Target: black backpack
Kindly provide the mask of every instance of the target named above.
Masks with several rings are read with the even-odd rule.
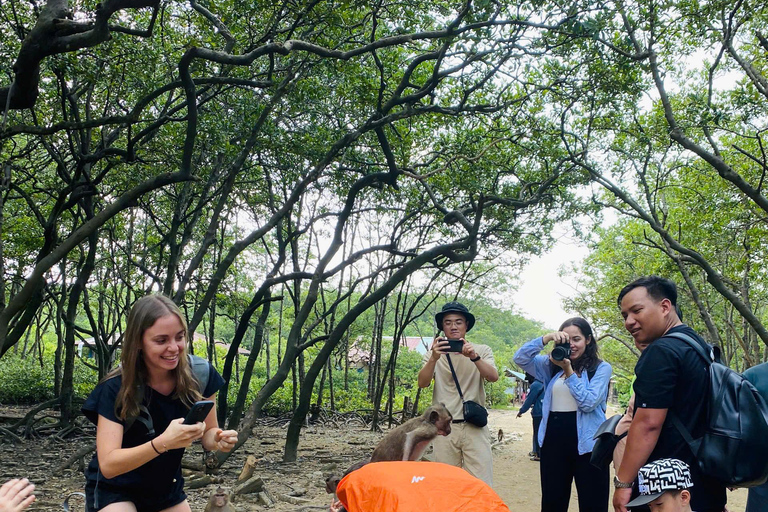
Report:
[[[675,413],[671,412],[671,420],[691,449],[702,472],[730,487],[753,487],[768,481],[768,405],[753,385],[740,374],[713,359],[696,340],[682,333],[669,333],[664,336],[680,339],[692,347],[707,364],[709,373],[709,387],[706,397],[706,427],[702,437],[694,439]]]

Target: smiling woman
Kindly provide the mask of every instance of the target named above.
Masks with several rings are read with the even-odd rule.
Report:
[[[153,325],[145,331],[141,345],[143,353],[143,361],[149,373],[154,373],[161,376],[172,377],[167,372],[176,368],[179,363],[179,355],[184,353],[186,341],[186,329],[178,316],[170,314],[157,319]],[[168,384],[174,384],[174,380],[169,377]]]
[[[185,416],[194,403],[204,397],[214,402],[216,392],[225,382],[208,362],[208,381],[201,387],[192,372],[186,350],[187,325],[178,307],[167,296],[151,295],[138,300],[129,314],[123,344],[120,367],[108,375],[93,391],[83,407],[84,414],[97,425],[97,451],[86,471],[86,505],[88,511],[185,512],[190,511],[183,488],[181,461],[185,448],[200,439],[205,449],[229,451],[237,444],[237,431],[222,431],[218,426],[215,412],[211,411],[205,420],[192,425],[183,424]]]
[[[531,340],[518,350],[514,357],[516,363],[545,385],[542,407],[542,418],[537,437],[541,447],[541,462],[542,512],[567,512],[569,505],[572,482],[576,483],[580,510],[607,512],[609,496],[609,469],[592,466],[590,460],[595,441],[592,436],[605,419],[607,395],[612,369],[609,364],[599,359],[596,340],[590,324],[583,318],[575,317],[565,321],[556,332]],[[556,348],[549,354],[538,355],[551,340]]]

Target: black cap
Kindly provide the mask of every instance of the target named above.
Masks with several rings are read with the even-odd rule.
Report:
[[[467,324],[467,332],[471,330],[475,323],[475,317],[471,314],[466,306],[458,302],[449,302],[443,306],[441,311],[435,314],[436,325],[439,331],[443,331],[442,322],[445,314],[452,313],[457,313],[462,315],[465,317]]]

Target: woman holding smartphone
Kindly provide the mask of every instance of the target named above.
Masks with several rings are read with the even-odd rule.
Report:
[[[237,441],[237,432],[232,430],[223,431],[218,426],[214,407],[202,422],[184,425],[184,417],[196,402],[204,398],[215,402],[215,394],[224,383],[223,379],[209,363],[207,382],[202,390],[190,366],[186,348],[187,330],[186,323],[178,307],[169,298],[159,295],[150,295],[137,300],[129,314],[121,353],[121,366],[105,377],[92,392],[82,409],[87,418],[97,425],[96,438],[97,451],[86,470],[86,508],[88,512],[187,512],[191,510],[184,493],[181,461],[185,448],[201,438],[205,450],[231,451]]]
[[[540,465],[542,493],[542,512],[566,512],[569,506],[572,483],[575,479],[580,512],[607,512],[609,501],[609,468],[600,469],[590,464],[590,457],[595,442],[592,438],[605,418],[607,396],[612,370],[609,364],[599,359],[597,343],[590,325],[584,318],[575,317],[565,321],[557,331],[530,341],[521,347],[514,356],[514,361],[526,371],[544,384],[545,388],[538,437],[541,446]],[[548,354],[538,355],[551,340],[557,348]]]

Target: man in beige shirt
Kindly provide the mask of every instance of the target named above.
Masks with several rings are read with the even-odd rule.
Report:
[[[425,363],[418,376],[418,385],[422,388],[428,387],[434,377],[432,404],[444,403],[453,418],[452,433],[448,436],[438,436],[433,443],[435,460],[462,468],[492,486],[492,458],[488,426],[478,427],[464,421],[462,400],[456,387],[448,361],[450,357],[465,400],[476,402],[485,407],[484,381],[495,382],[499,377],[491,348],[486,345],[472,344],[465,339],[466,334],[474,326],[475,318],[462,303],[448,302],[435,317],[437,328],[445,335],[435,337],[431,349],[425,356]],[[451,352],[448,338],[461,340],[461,352]]]

